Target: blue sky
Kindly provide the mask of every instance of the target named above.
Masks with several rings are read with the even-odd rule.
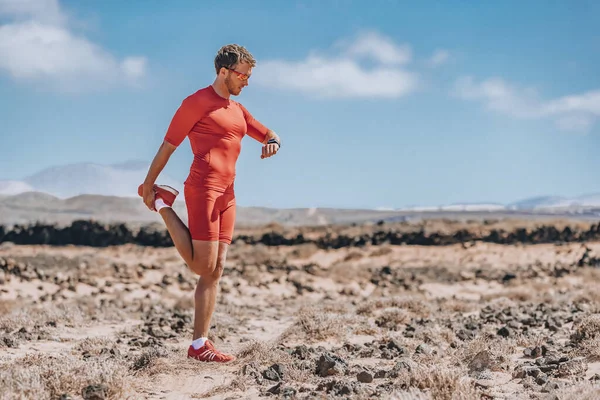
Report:
[[[600,25],[600,3],[589,1],[486,2],[474,6],[472,2],[318,1],[196,1],[94,2],[38,0],[0,0],[0,179],[21,179],[49,166],[81,162],[110,164],[131,160],[151,160],[178,105],[185,96],[214,81],[213,55],[223,44],[235,42],[246,46],[259,61],[250,84],[238,98],[257,118],[280,134],[284,144],[278,156],[261,161],[259,144],[246,137],[237,167],[236,187],[239,204],[282,207],[382,207],[425,206],[464,202],[510,202],[542,194],[572,196],[600,191]],[[183,181],[193,158],[187,140],[172,158],[164,172]]]

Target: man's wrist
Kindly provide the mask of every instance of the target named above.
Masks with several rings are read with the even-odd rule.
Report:
[[[271,138],[267,141],[267,144],[277,144],[279,148],[281,147],[281,143],[280,142],[277,138],[273,137]]]

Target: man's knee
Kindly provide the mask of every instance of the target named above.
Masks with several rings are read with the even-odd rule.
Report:
[[[223,273],[225,262],[225,257],[223,256],[219,256],[216,261],[215,266],[211,274],[211,277],[216,280],[220,279]]]
[[[220,256],[214,259],[196,260],[189,266],[192,271],[196,274],[204,278],[213,279],[218,280],[222,276],[224,268],[225,260],[225,256]]]

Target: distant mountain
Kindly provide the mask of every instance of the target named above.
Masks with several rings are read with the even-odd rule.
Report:
[[[20,181],[8,180],[0,181],[0,194],[5,195],[13,195],[30,191],[36,190],[31,186],[25,182]]]
[[[593,193],[570,198],[559,196],[539,196],[526,199],[507,205],[507,209],[514,210],[561,210],[572,209],[593,208],[600,207],[600,193]]]
[[[137,187],[144,181],[150,164],[140,161],[129,161],[124,163],[109,165],[90,163],[81,163],[64,165],[47,168],[21,181],[0,181],[0,194],[7,195],[13,195],[30,191],[43,192],[59,198],[67,198],[86,194],[125,197],[137,197]],[[163,173],[160,177],[160,182],[179,189],[183,188],[181,183]]]
[[[138,197],[136,188],[144,181],[149,165],[148,161],[130,160],[120,163],[106,165],[94,163],[79,163],[55,166],[43,170],[20,181],[16,180],[0,181],[0,196],[12,196],[29,192],[49,195],[58,199],[67,199],[79,196],[90,196],[95,195],[132,198]],[[575,197],[547,196],[531,197],[507,204],[493,202],[440,204],[436,206],[425,207],[418,205],[412,207],[394,208],[389,206],[368,210],[343,210],[343,212],[356,213],[367,211],[389,212],[395,215],[399,212],[417,213],[474,212],[532,211],[550,213],[578,213],[600,207],[600,193],[591,193]],[[160,176],[160,183],[170,185],[183,192],[183,183],[172,178],[163,172]],[[322,215],[315,220],[323,221]]]

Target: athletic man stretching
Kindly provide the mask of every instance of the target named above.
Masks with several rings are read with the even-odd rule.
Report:
[[[281,144],[278,135],[260,123],[239,103],[229,97],[238,95],[248,83],[252,69],[256,64],[254,58],[244,47],[234,44],[221,47],[215,58],[216,78],[212,84],[199,90],[185,98],[173,117],[162,143],[150,167],[145,181],[137,190],[148,208],[160,214],[177,250],[190,269],[199,276],[195,293],[195,311],[193,340],[188,350],[188,357],[203,361],[226,362],[234,360],[234,356],[220,353],[207,338],[211,318],[214,311],[218,285],[223,269],[228,248],[232,240],[236,210],[234,187],[235,167],[241,148],[241,140],[246,134],[263,144],[261,158],[267,158],[277,153]],[[195,157],[184,185],[184,193],[188,216],[188,229],[171,207],[179,192],[171,187],[155,184],[157,178],[167,163],[171,155],[187,136]]]

